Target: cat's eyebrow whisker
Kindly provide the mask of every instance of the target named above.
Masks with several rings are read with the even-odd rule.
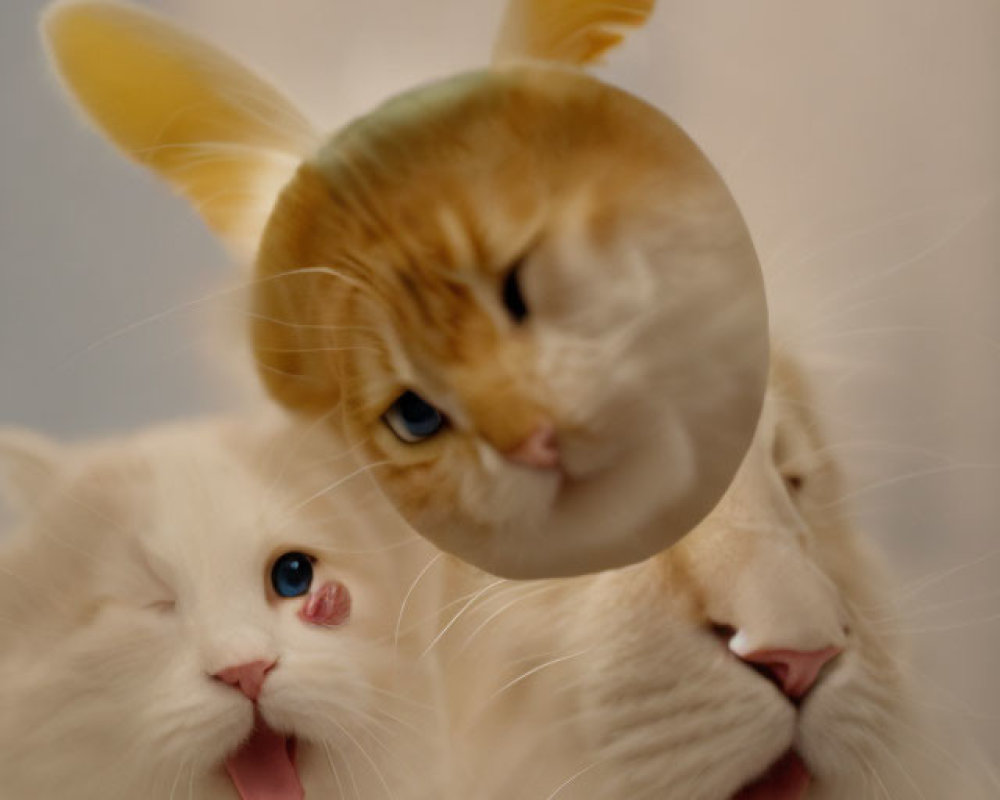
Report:
[[[328,422],[338,409],[334,407],[318,416],[303,428],[297,429],[294,444],[286,449],[283,442],[275,439],[265,456],[265,467],[280,452],[284,452],[284,459],[276,475],[267,487],[264,494],[264,500],[261,504],[262,512],[287,474],[288,470],[296,459],[295,457],[306,444],[311,435],[319,428]],[[347,450],[344,455],[350,454],[354,450],[353,446]]]
[[[423,544],[424,540],[417,535],[413,535],[412,537],[377,548],[353,549],[349,549],[316,545],[310,545],[310,550],[316,552],[325,554],[347,556],[370,555],[380,554],[416,545],[417,544]]]
[[[288,523],[290,523],[294,514],[310,504],[334,491],[349,481],[378,467],[390,464],[391,462],[387,460],[373,462],[361,466],[330,484],[314,493],[290,509],[286,513],[289,518]],[[287,524],[280,527],[281,531]]]

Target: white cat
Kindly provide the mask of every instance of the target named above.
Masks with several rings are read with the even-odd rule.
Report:
[[[437,648],[452,677],[453,712],[471,779],[479,786],[490,776],[492,796],[545,800],[981,800],[998,796],[996,785],[975,769],[976,759],[937,729],[910,677],[906,651],[886,622],[892,616],[891,585],[874,554],[849,523],[843,504],[844,484],[818,426],[812,400],[797,369],[785,358],[777,358],[765,414],[752,449],[724,501],[694,533],[670,550],[642,564],[589,577],[516,586],[479,581],[479,596],[446,614]],[[464,592],[478,584],[468,572]]]
[[[427,674],[412,666],[410,638],[393,634],[401,591],[427,559],[429,547],[363,488],[366,475],[354,475],[320,432],[276,421],[222,421],[174,426],[94,445],[61,447],[25,433],[9,432],[0,437],[0,461],[6,468],[8,493],[21,513],[20,526],[0,554],[0,796],[5,800],[231,800],[442,797],[433,766],[441,763],[434,714],[424,710]]]

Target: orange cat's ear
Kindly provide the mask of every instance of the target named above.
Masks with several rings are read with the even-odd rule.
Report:
[[[606,52],[619,44],[624,38],[623,28],[639,27],[645,24],[653,11],[655,0],[511,0],[494,51],[494,63],[501,63],[519,60],[538,60],[580,66],[595,63]]]
[[[120,3],[72,2],[56,4],[45,15],[42,28],[51,59],[68,89],[100,130],[131,158],[156,172],[189,199],[210,227],[240,253],[253,252],[279,190],[320,141],[311,125],[280,93],[224,53],[146,11]]]
[[[51,488],[56,481],[63,459],[59,445],[43,436],[30,431],[19,429],[0,429],[0,501],[0,505],[17,512],[26,512],[37,506],[40,500]]]

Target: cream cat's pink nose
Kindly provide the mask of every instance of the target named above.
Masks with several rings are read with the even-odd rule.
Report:
[[[560,454],[555,427],[550,423],[546,422],[539,425],[521,443],[505,453],[507,459],[516,463],[532,467],[544,469],[550,469],[560,466]]]
[[[743,661],[764,668],[775,680],[789,698],[795,700],[803,698],[815,684],[823,667],[842,652],[842,647],[828,647],[823,649],[814,651],[780,650],[762,650],[739,656]]]
[[[240,665],[226,668],[214,674],[213,677],[239,690],[249,699],[256,702],[259,696],[268,673],[276,666],[276,661],[258,660]]]

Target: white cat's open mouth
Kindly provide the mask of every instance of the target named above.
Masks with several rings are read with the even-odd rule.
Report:
[[[237,751],[226,759],[225,768],[242,800],[303,800],[305,793],[299,777],[296,765],[296,742],[294,738],[286,737],[271,729],[258,713],[256,717],[253,732]]]
[[[803,800],[813,779],[806,765],[798,754],[793,751],[789,751],[777,761],[760,777],[740,790],[731,800]]]

